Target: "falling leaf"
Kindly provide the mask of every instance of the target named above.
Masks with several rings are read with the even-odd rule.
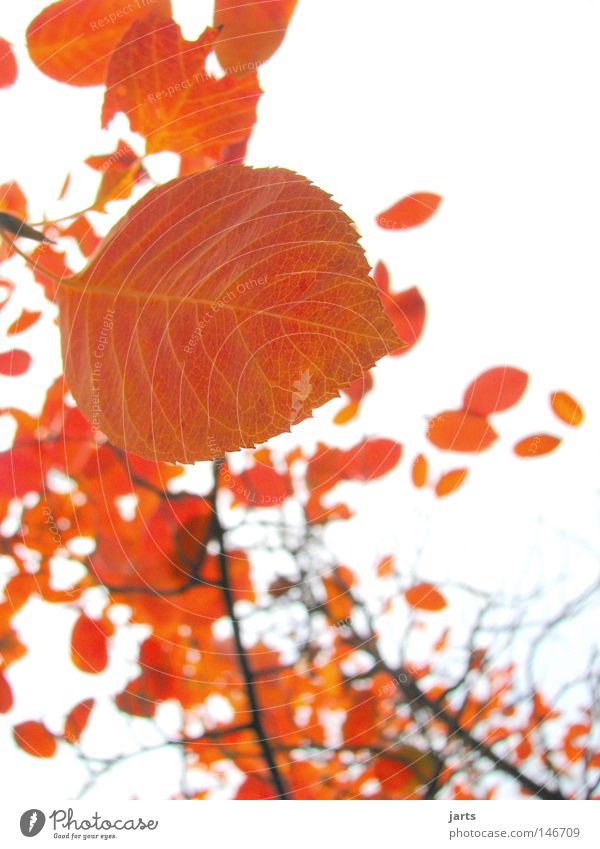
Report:
[[[77,620],[74,626],[71,638],[71,659],[73,664],[83,672],[94,674],[102,672],[108,664],[108,650],[106,630],[102,622],[93,619],[82,613]]]
[[[426,458],[423,454],[418,454],[413,462],[411,473],[412,481],[415,487],[421,488],[427,483],[428,469],[428,464]]]
[[[383,305],[385,310],[393,324],[396,333],[401,340],[403,344],[392,352],[390,356],[399,356],[407,353],[416,343],[422,334],[426,316],[426,305],[418,289],[414,287],[398,293],[392,292],[390,288],[390,274],[384,263],[378,262],[373,272],[373,277],[380,291]]]
[[[82,701],[71,710],[65,721],[63,737],[70,743],[74,744],[78,742],[89,720],[90,714],[94,706],[95,702],[94,698],[89,698]]]
[[[171,13],[171,0],[152,0],[151,4],[145,0],[138,0],[127,4],[120,0],[60,0],[46,7],[27,27],[27,45],[32,62],[46,75],[60,82],[78,86],[100,85],[104,83],[109,59],[113,50],[134,21],[147,15],[150,5],[152,10],[169,17]]]
[[[447,605],[447,601],[437,588],[433,585],[426,582],[417,584],[405,591],[404,595],[407,602],[412,608],[429,611],[438,611],[444,609]]]
[[[557,417],[567,424],[574,427],[579,426],[583,420],[583,412],[582,408],[574,398],[569,393],[562,391],[556,391],[550,397],[550,402],[551,408]]]
[[[57,746],[55,738],[41,722],[30,720],[21,723],[13,727],[13,737],[18,746],[29,755],[42,758],[48,758],[53,756]]]
[[[379,562],[376,568],[376,573],[378,578],[386,578],[391,577],[394,573],[394,558],[391,554],[382,558]]]
[[[302,177],[283,169],[258,169],[229,165],[170,182],[151,191],[116,225],[86,269],[63,283],[58,295],[66,380],[82,412],[117,445],[146,458],[188,462],[219,457],[225,452],[260,443],[302,421],[399,343],[382,308],[353,224],[326,193]],[[96,385],[90,378],[100,340],[103,354]]]
[[[208,28],[196,42],[184,41],[177,23],[150,13],[147,18],[135,22],[113,54],[109,63],[106,93],[102,113],[102,126],[106,127],[116,113],[123,112],[128,116],[131,129],[146,137],[146,154],[167,150],[182,154],[211,157],[217,161],[225,146],[244,139],[256,120],[256,107],[261,92],[255,72],[240,78],[227,74],[218,79],[205,70],[206,59],[213,49],[216,31]],[[149,55],[153,57],[151,64],[146,60]]]
[[[214,27],[219,33],[214,50],[221,65],[228,73],[239,76],[254,70],[273,55],[283,40],[297,0],[243,0],[233,3],[229,0],[215,0],[214,11]]]
[[[11,87],[15,82],[17,77],[17,66],[14,54],[10,43],[0,37],[0,89]]]
[[[486,418],[470,414],[460,410],[441,412],[429,420],[427,432],[428,439],[437,447],[444,450],[451,450],[459,452],[471,452],[476,453],[487,449],[497,438],[497,434]]]
[[[439,195],[426,192],[418,192],[410,195],[400,200],[376,218],[376,223],[384,229],[398,230],[416,226],[425,222],[435,213],[442,199]]]
[[[511,407],[519,401],[527,387],[528,379],[527,373],[512,367],[505,366],[491,369],[480,374],[469,386],[464,393],[463,404],[464,410],[475,415],[486,416],[492,413],[503,411]]]
[[[85,159],[85,164],[103,174],[93,207],[94,211],[104,211],[106,204],[114,200],[122,200],[129,197],[136,185],[147,179],[147,173],[141,159],[127,143],[120,140],[115,151],[109,154],[92,156]]]
[[[0,713],[6,713],[11,709],[14,700],[11,686],[2,672],[0,672]]]
[[[13,321],[6,332],[8,337],[9,336],[24,332],[38,321],[42,314],[40,311],[31,311],[24,309],[18,318]]]
[[[561,439],[552,435],[540,433],[529,436],[522,439],[515,445],[513,450],[517,456],[525,458],[540,456],[551,452],[560,444]]]
[[[4,376],[15,377],[23,375],[29,368],[32,361],[31,356],[28,352],[18,349],[14,349],[0,354],[0,375]]]
[[[435,490],[436,496],[441,497],[447,496],[457,490],[463,483],[468,473],[468,469],[462,468],[464,469],[455,469],[441,475],[436,485]]]

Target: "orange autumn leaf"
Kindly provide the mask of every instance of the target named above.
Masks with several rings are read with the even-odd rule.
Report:
[[[552,435],[540,433],[529,436],[522,439],[514,446],[514,453],[518,456],[524,458],[530,458],[547,454],[556,449],[560,443],[561,439]]]
[[[426,457],[422,454],[418,454],[413,462],[411,473],[412,481],[415,487],[421,488],[426,484],[428,475],[428,465]]]
[[[469,386],[464,393],[463,404],[464,410],[475,415],[486,416],[492,413],[503,411],[511,407],[519,401],[525,391],[528,381],[527,373],[512,367],[505,366],[493,368],[480,374]]]
[[[78,742],[87,724],[95,702],[94,698],[88,698],[76,705],[70,712],[66,718],[64,726],[64,737],[69,743],[73,744]]]
[[[25,373],[29,368],[32,361],[29,353],[19,349],[15,349],[7,352],[0,353],[0,376],[16,377]]]
[[[215,0],[214,13],[214,28],[219,32],[215,47],[215,52],[223,69],[231,74],[243,75],[253,70],[272,56],[282,43],[297,0],[219,0]]]
[[[455,469],[441,475],[436,484],[435,491],[436,496],[441,497],[447,496],[457,490],[463,483],[468,473],[468,469],[463,468],[461,469]]]
[[[108,661],[108,650],[106,630],[102,622],[93,619],[82,613],[79,617],[74,626],[71,637],[71,658],[73,665],[84,672],[94,674],[102,672],[106,668]]]
[[[120,0],[60,0],[46,7],[27,27],[27,45],[32,62],[46,75],[60,82],[78,86],[100,85],[104,83],[109,59],[113,50],[134,21],[145,16],[151,4],[145,2],[124,3]],[[152,0],[151,9],[168,17],[171,13],[171,0]]]
[[[273,799],[277,798],[276,792],[270,784],[263,780],[253,775],[248,775],[240,786],[236,794],[235,799],[240,800],[256,800]]]
[[[399,343],[384,313],[354,226],[330,196],[301,176],[280,168],[260,169],[229,165],[170,182],[151,191],[115,226],[85,270],[65,281],[58,292],[66,380],[82,412],[119,447],[150,459],[190,462],[261,443],[299,423]],[[81,363],[93,363],[103,319],[106,315],[99,404],[89,372]],[[387,461],[373,456],[373,446],[351,459],[374,467]]]
[[[13,695],[11,686],[2,672],[0,672],[0,713],[7,713],[11,708],[13,704]]]
[[[182,154],[219,159],[224,148],[245,139],[256,121],[256,108],[261,92],[255,72],[238,79],[229,74],[217,79],[205,70],[206,59],[213,49],[216,31],[208,28],[195,43],[184,40],[178,25],[170,19],[150,14],[146,18],[134,22],[110,59],[107,77],[107,88],[102,113],[102,126],[106,127],[117,112],[124,112],[127,116],[132,130],[146,137],[146,154],[167,150]],[[149,55],[153,57],[151,64],[146,60]]]
[[[394,573],[394,558],[391,554],[382,558],[379,562],[376,568],[376,574],[378,578],[386,578],[391,577]]]
[[[0,89],[7,88],[13,85],[17,77],[17,66],[14,54],[10,43],[0,37]]]
[[[557,417],[565,423],[574,427],[580,425],[583,420],[583,412],[582,408],[579,404],[569,393],[562,391],[556,391],[550,397],[550,402],[551,408]]]
[[[380,261],[374,268],[373,277],[380,291],[383,305],[385,310],[393,324],[398,337],[402,340],[402,345],[392,352],[390,356],[399,356],[407,353],[416,343],[422,334],[426,317],[426,305],[418,289],[414,287],[397,293],[392,292],[390,288],[390,274],[384,263]]]
[[[19,185],[14,180],[0,185],[0,212],[6,212],[24,221],[28,218],[27,200]],[[13,255],[14,249],[2,240],[0,240],[0,261]]]
[[[26,753],[33,756],[43,758],[49,758],[53,756],[56,750],[57,746],[55,737],[50,733],[44,724],[38,721],[29,720],[21,723],[13,727],[13,737],[18,746]]]
[[[497,434],[486,418],[473,415],[462,410],[443,411],[443,412],[431,418],[428,424],[427,437],[437,448],[460,452],[475,453],[485,450],[497,439]]]
[[[377,216],[376,223],[384,229],[398,230],[413,227],[421,224],[428,220],[436,211],[442,199],[439,195],[427,192],[418,192],[405,197]]]
[[[41,311],[31,311],[24,309],[18,318],[13,321],[6,332],[7,336],[15,335],[23,332],[36,323],[41,316]]]
[[[86,158],[85,164],[102,174],[101,182],[97,192],[93,208],[97,211],[104,211],[106,204],[113,200],[122,200],[128,198],[137,184],[144,181],[147,177],[147,173],[141,160],[127,142],[120,140],[115,151],[110,154],[93,156]],[[79,219],[87,223],[83,216]],[[70,235],[74,235],[71,231]]]
[[[438,611],[444,609],[447,605],[447,601],[438,589],[432,584],[425,582],[417,584],[405,591],[404,595],[407,602],[412,608],[429,611]]]

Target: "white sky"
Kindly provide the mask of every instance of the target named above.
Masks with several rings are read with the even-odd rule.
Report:
[[[396,551],[410,569],[426,522],[430,531],[419,568],[427,578],[460,580],[513,591],[564,575],[572,591],[597,573],[597,559],[576,546],[560,549],[556,532],[578,535],[598,552],[599,415],[597,306],[600,277],[597,200],[600,195],[598,102],[600,5],[590,0],[502,0],[454,0],[300,0],[285,43],[260,74],[264,91],[248,162],[257,165],[282,165],[304,174],[334,195],[358,224],[370,260],[385,259],[396,290],[417,284],[427,299],[428,318],[423,339],[412,353],[376,368],[376,385],[359,421],[340,429],[327,425],[340,403],[331,402],[311,421],[272,441],[273,447],[320,439],[350,446],[364,434],[382,433],[411,446],[397,474],[350,492],[359,512],[355,534],[337,528],[330,535],[341,561],[368,571],[380,555]],[[61,86],[40,74],[28,61],[22,43],[25,25],[46,3],[23,0],[0,9],[0,35],[15,42],[21,77],[14,89],[0,92],[2,123],[0,181],[17,178],[31,200],[32,219],[80,208],[92,200],[96,185],[94,173],[79,164],[91,153],[111,152],[118,137],[128,138],[141,153],[143,147],[120,116],[108,132],[98,129],[102,91]],[[520,407],[494,420],[503,439],[487,455],[475,459],[464,489],[439,504],[407,483],[411,459],[425,445],[425,416],[457,405],[468,382],[483,369],[512,363],[531,373],[530,389]],[[55,611],[37,611],[22,624],[37,650],[8,674],[20,696],[34,662],[60,663],[61,693],[56,695],[56,715],[82,694],[113,691],[128,673],[118,664],[92,681],[68,666],[66,646],[70,624]],[[4,760],[0,786],[10,778],[10,790],[43,790],[51,778],[56,794],[68,795],[80,781],[65,752],[56,764],[35,762],[1,743]],[[418,190],[440,193],[445,199],[437,215],[421,228],[399,234],[376,228],[373,217],[404,195]],[[557,682],[565,665],[583,663],[594,632],[591,620],[548,658],[548,681]],[[511,445],[521,436],[544,430],[566,437],[559,451],[543,460],[519,461],[511,455]],[[585,405],[586,423],[579,431],[562,428],[549,411],[548,394],[555,389],[568,389]],[[0,719],[2,738],[14,722],[45,715],[39,706],[50,680],[39,680],[8,717]],[[210,22],[210,2],[180,0],[173,4],[189,38]],[[176,765],[168,754],[151,782],[137,769],[135,792],[164,797],[166,785],[178,779]],[[57,366],[56,350],[41,352],[29,378],[33,384]],[[117,798],[131,791],[131,772],[98,791]],[[51,620],[56,642],[44,648],[39,638],[41,615]],[[55,200],[67,171],[73,171],[71,194],[61,206]],[[437,470],[463,465],[463,457],[438,455]],[[157,176],[173,176],[168,158],[154,162]],[[0,379],[2,407],[11,401],[11,382]]]

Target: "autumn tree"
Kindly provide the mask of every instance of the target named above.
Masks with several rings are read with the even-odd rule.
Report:
[[[146,143],[143,156],[122,140],[114,150],[85,159],[99,175],[96,197],[85,211],[72,212],[68,176],[61,194],[64,216],[31,223],[27,199],[15,181],[0,186],[4,313],[28,273],[44,291],[45,306],[25,308],[6,325],[0,373],[13,382],[28,371],[32,358],[20,336],[52,316],[60,328],[64,376],[39,390],[39,416],[13,406],[1,412],[13,431],[10,447],[0,454],[1,544],[6,577],[0,609],[0,711],[9,714],[19,697],[10,670],[28,652],[14,621],[32,600],[62,608],[71,621],[70,660],[91,682],[118,652],[118,634],[137,633],[135,671],[102,707],[132,720],[130,746],[114,753],[98,699],[90,695],[70,707],[59,728],[43,711],[11,726],[15,743],[32,758],[50,758],[67,746],[87,772],[82,794],[121,764],[156,748],[177,750],[182,766],[180,798],[210,798],[216,789],[240,799],[596,798],[600,784],[597,659],[591,655],[586,673],[564,682],[563,699],[587,697],[574,708],[548,702],[536,655],[557,629],[585,614],[598,591],[598,579],[566,599],[558,615],[537,620],[530,615],[531,594],[494,595],[457,581],[439,587],[393,551],[372,557],[361,575],[338,561],[329,533],[331,527],[354,526],[345,486],[368,488],[403,464],[409,485],[441,500],[464,486],[472,463],[501,440],[498,424],[522,398],[531,377],[509,364],[481,371],[456,398],[456,406],[426,417],[427,450],[388,437],[368,436],[347,448],[303,439],[303,421],[341,393],[332,421],[340,428],[360,417],[364,396],[378,392],[372,366],[383,357],[408,359],[425,329],[426,303],[418,288],[397,291],[384,260],[371,269],[353,222],[323,188],[284,168],[250,168],[244,161],[260,98],[259,69],[282,43],[296,0],[242,3],[234,9],[216,0],[213,23],[193,43],[184,39],[167,0],[125,8],[113,0],[61,0],[42,10],[26,30],[27,49],[36,68],[61,84],[105,87],[102,127],[122,112]],[[512,454],[527,461],[553,451],[584,418],[580,404],[563,388],[547,387],[556,429],[523,433]],[[380,228],[408,232],[434,216],[443,199],[431,191],[415,191],[375,217]],[[165,150],[179,155],[179,177],[154,187],[144,157]],[[93,225],[113,201],[127,201],[142,188],[145,192],[101,239]],[[0,38],[0,86],[19,85],[11,46]],[[136,745],[135,729],[154,728],[156,743]],[[283,449],[272,438],[291,431],[297,445]],[[66,258],[75,243],[83,260],[76,270]],[[177,718],[165,729],[164,706],[175,707]],[[207,70],[216,56],[222,72]]]

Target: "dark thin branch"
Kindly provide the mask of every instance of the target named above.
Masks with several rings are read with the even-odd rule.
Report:
[[[256,682],[250,665],[248,656],[242,641],[240,623],[236,615],[234,597],[229,575],[228,560],[224,542],[224,531],[218,516],[217,503],[218,483],[220,463],[217,459],[214,463],[215,484],[211,498],[214,519],[213,524],[214,537],[218,547],[218,560],[222,587],[227,612],[232,624],[234,640],[243,679],[251,716],[251,725],[254,730],[272,781],[279,799],[288,800],[290,799],[278,767],[266,733],[262,723],[260,707],[257,694]]]

